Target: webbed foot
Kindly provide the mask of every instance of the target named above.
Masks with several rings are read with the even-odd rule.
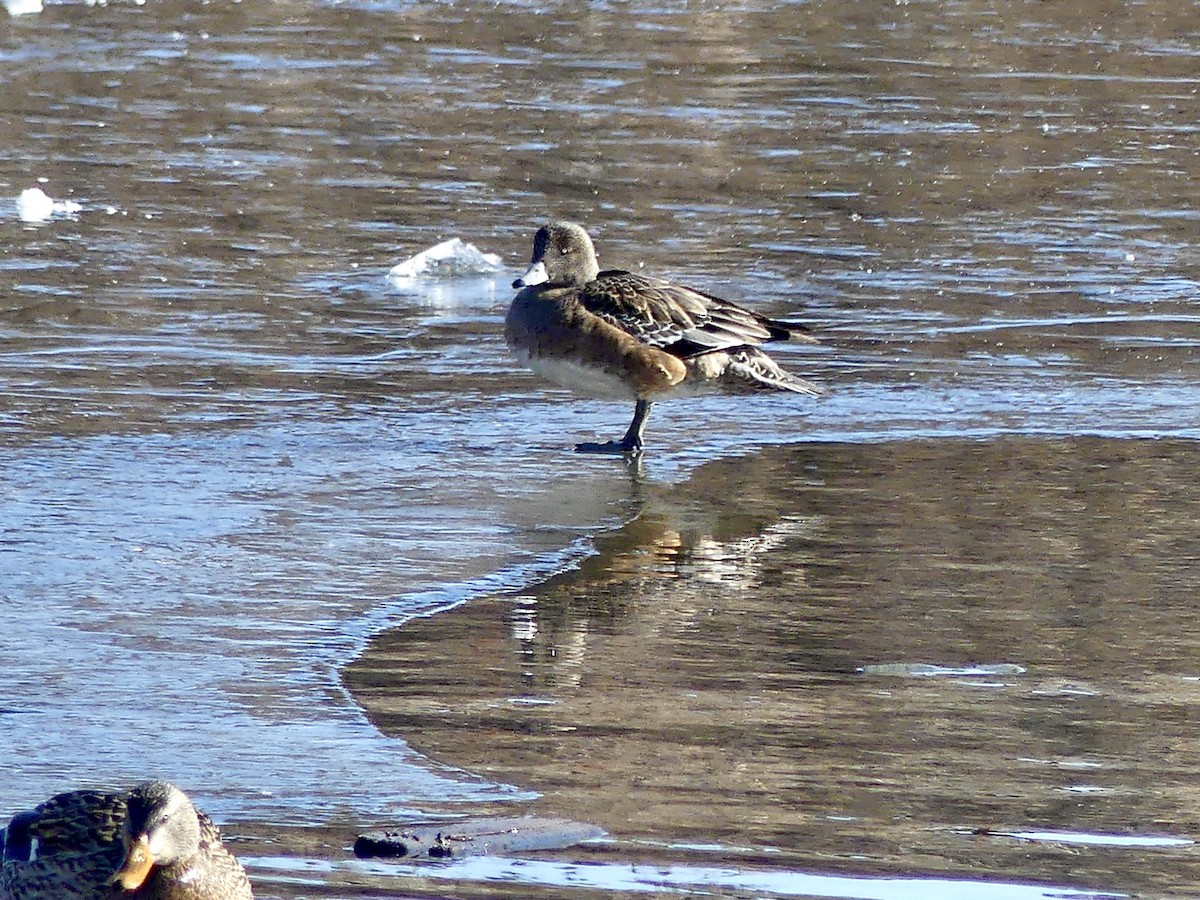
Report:
[[[585,442],[577,444],[575,448],[576,452],[621,455],[627,458],[639,458],[643,450],[643,434],[646,420],[652,406],[651,400],[637,399],[634,416],[624,437],[620,441],[594,442]]]
[[[576,444],[575,451],[581,453],[614,455],[635,456],[641,455],[643,448],[641,442],[609,440],[605,442],[584,442]]]

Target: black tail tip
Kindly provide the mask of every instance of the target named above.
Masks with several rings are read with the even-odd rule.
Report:
[[[795,323],[770,320],[767,327],[771,333],[770,340],[793,340],[806,343],[816,343],[820,341],[813,335],[811,326],[801,323]]]

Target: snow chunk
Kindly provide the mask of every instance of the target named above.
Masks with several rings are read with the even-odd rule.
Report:
[[[18,215],[21,220],[27,222],[44,222],[56,214],[63,215],[72,215],[81,211],[82,207],[79,203],[68,200],[58,201],[51,199],[41,188],[30,188],[23,191],[18,198],[16,206]]]
[[[439,279],[476,278],[493,275],[503,270],[503,265],[499,255],[482,252],[472,244],[464,242],[458,238],[453,238],[436,245],[393,267],[388,274],[389,280],[398,287],[404,287],[419,279]]]
[[[39,13],[43,11],[43,4],[42,0],[0,0],[0,1],[11,17],[16,17],[24,15]]]

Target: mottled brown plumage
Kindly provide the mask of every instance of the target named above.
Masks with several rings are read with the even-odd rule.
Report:
[[[585,309],[636,337],[641,342],[657,348],[678,348],[676,355],[685,358],[704,351],[784,339],[793,335],[789,329],[722,299],[659,279],[619,270],[601,271],[595,279],[579,287],[578,300]]]
[[[816,386],[783,370],[757,345],[802,336],[795,327],[773,321],[728,301],[682,285],[621,270],[600,271],[591,239],[581,226],[555,221],[536,232],[531,267],[513,286],[521,288],[506,317],[506,340],[516,355],[538,374],[589,397],[635,400],[635,415],[622,440],[576,445],[580,451],[636,453],[642,450],[644,425],[652,402],[673,393],[715,386],[734,391],[780,390],[808,394],[820,393]]]
[[[217,827],[175,786],[159,781],[140,785],[127,794],[80,790],[56,795],[32,810],[18,814],[0,834],[3,857],[0,867],[0,900],[111,900],[116,897],[144,900],[251,900],[250,883],[240,863],[223,847]]]

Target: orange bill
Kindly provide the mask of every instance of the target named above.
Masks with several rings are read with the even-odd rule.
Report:
[[[124,862],[111,879],[111,883],[119,886],[126,891],[135,891],[147,880],[155,862],[154,858],[149,849],[147,836],[143,834],[130,843]]]

